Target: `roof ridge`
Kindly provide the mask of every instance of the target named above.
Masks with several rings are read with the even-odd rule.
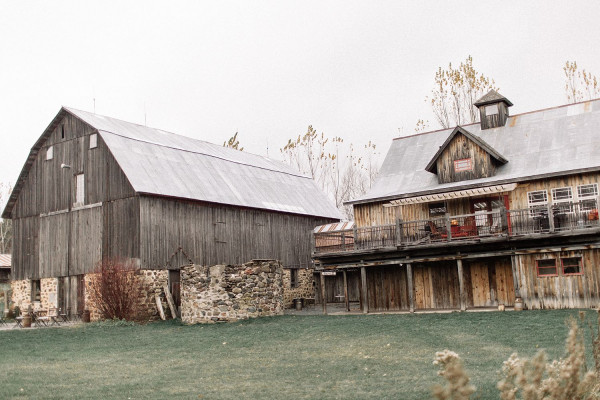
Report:
[[[202,155],[237,164],[260,169],[292,176],[296,176],[302,178],[311,179],[309,176],[301,173],[289,172],[284,171],[260,166],[238,161],[203,152],[186,149],[179,147],[171,146],[163,144],[132,137],[101,129],[97,129],[98,131],[110,134],[126,139],[141,142],[148,144],[171,149],[196,154]],[[266,158],[271,161],[279,162],[285,165],[283,162],[274,159]],[[259,157],[263,157],[252,153],[247,153]]]
[[[586,100],[574,103],[563,104],[558,106],[553,106],[540,109],[536,110],[528,111],[517,114],[511,115],[507,118],[519,117],[520,116],[557,109],[591,102],[600,101],[600,97],[595,99]],[[392,140],[400,140],[408,138],[440,132],[442,131],[454,129],[455,127],[450,128],[442,128],[435,130],[413,134],[412,135],[402,136],[392,138]],[[463,127],[479,124],[481,122],[475,122],[465,125],[459,125]]]

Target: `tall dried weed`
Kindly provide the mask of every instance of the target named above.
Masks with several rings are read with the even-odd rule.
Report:
[[[545,351],[539,351],[532,359],[520,358],[517,353],[513,353],[503,364],[502,368],[503,378],[497,384],[501,400],[600,400],[600,311],[599,309],[596,329],[590,323],[594,361],[594,370],[587,372],[583,331],[579,323],[575,318],[571,318],[568,322],[570,329],[566,342],[566,354],[562,359],[547,362]],[[434,386],[433,393],[437,399],[446,400],[470,399],[475,389],[469,382],[469,376],[464,370],[460,357],[455,353],[448,350],[436,353],[434,364],[439,365],[441,369],[438,374],[446,379],[446,386]],[[585,321],[585,313],[581,312],[579,317],[582,325]]]

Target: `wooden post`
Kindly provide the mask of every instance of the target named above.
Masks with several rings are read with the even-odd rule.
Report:
[[[361,267],[361,289],[362,299],[363,313],[368,313],[368,303],[367,282],[366,269],[365,267]]]
[[[357,232],[356,221],[353,227],[353,236],[354,250],[357,250],[358,248],[358,236]]]
[[[322,304],[323,314],[326,315],[327,313],[327,303],[325,285],[325,277],[321,271],[320,276],[321,294]]]
[[[517,263],[517,256],[513,255],[511,257],[511,263],[513,279],[515,294],[515,298],[519,298],[521,297],[520,292],[518,276]]]
[[[407,266],[407,274],[408,290],[409,304],[409,308],[411,313],[414,313],[414,296],[413,279],[412,264],[408,263]]]
[[[163,287],[165,294],[166,299],[172,315],[173,319],[177,319],[177,310],[174,303],[174,300],[169,289],[168,285],[164,285]]]
[[[349,301],[348,294],[347,274],[347,273],[345,269],[341,272],[343,272],[343,276],[344,294],[346,311],[350,311]]]
[[[463,268],[462,261],[461,259],[457,259],[458,276],[459,280],[459,287],[460,307],[461,311],[466,311],[466,302],[464,286]]]
[[[159,311],[159,314],[162,320],[166,320],[166,319],[162,305],[159,295],[155,295],[155,299],[158,311]]]
[[[445,219],[446,231],[447,239],[449,242],[452,238],[451,231],[451,223],[449,215],[446,215]]]
[[[402,222],[400,218],[399,217],[396,221],[396,245],[399,245],[403,244],[404,240],[403,239],[403,229]]]
[[[554,217],[553,213],[552,206],[553,205],[549,204],[547,206],[548,217],[549,229],[550,232],[554,232],[555,230],[554,221]]]
[[[346,250],[346,246],[345,235],[344,231],[342,231],[341,234],[342,250],[344,251]]]

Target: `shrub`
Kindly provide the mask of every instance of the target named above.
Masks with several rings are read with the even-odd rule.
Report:
[[[529,400],[585,400],[600,399],[600,311],[599,309],[596,333],[591,326],[594,361],[594,371],[587,371],[583,334],[578,322],[573,317],[569,321],[570,329],[566,342],[566,354],[564,358],[547,363],[545,351],[540,351],[530,360],[519,357],[517,353],[513,353],[508,360],[503,363],[502,370],[504,377],[497,385],[502,400],[514,400],[518,399]],[[476,389],[469,382],[469,378],[462,366],[462,362],[457,354],[448,350],[436,353],[434,364],[440,365],[441,370],[437,373],[445,378],[447,382],[446,386],[435,386],[432,392],[436,398],[441,400],[454,399],[469,399]],[[584,322],[585,313],[581,312],[579,317]]]
[[[143,286],[140,279],[137,279],[137,269],[132,263],[121,260],[109,259],[105,259],[97,266],[93,276],[88,286],[91,304],[100,314],[101,318],[112,320],[126,320],[130,321],[135,320],[141,317],[136,313],[139,309],[139,300],[142,294]]]

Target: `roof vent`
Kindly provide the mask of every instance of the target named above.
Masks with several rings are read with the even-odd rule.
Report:
[[[476,102],[473,104],[478,108],[480,113],[481,129],[484,130],[486,129],[504,126],[509,115],[508,108],[513,105],[509,100],[494,90],[491,90]]]

